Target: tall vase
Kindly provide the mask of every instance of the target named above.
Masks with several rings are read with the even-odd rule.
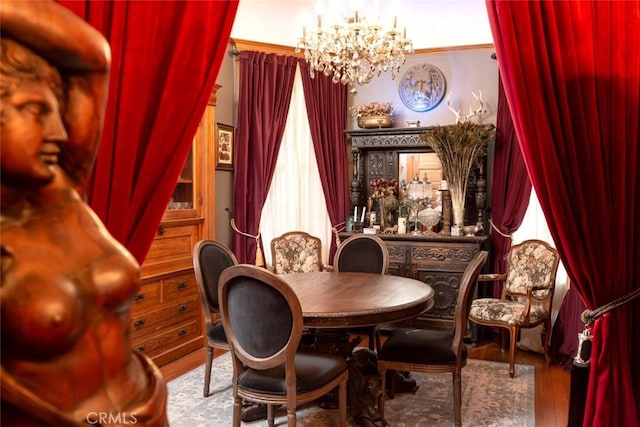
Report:
[[[453,223],[451,229],[451,235],[457,236],[462,235],[462,228],[464,224],[464,204],[466,195],[464,190],[460,189],[461,188],[450,187],[451,200],[452,204],[453,212]]]

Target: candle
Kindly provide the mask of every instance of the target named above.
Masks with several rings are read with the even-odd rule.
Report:
[[[440,184],[440,190],[448,190],[448,184],[446,180],[442,180]]]
[[[322,27],[322,16],[320,15],[318,15],[318,29],[321,29]]]
[[[361,216],[360,222],[364,222],[365,213],[366,209],[366,207],[363,207],[363,210]]]
[[[393,21],[393,29],[396,29],[397,23],[397,16],[394,16]]]
[[[406,234],[406,222],[407,218],[403,217],[399,217],[401,218],[398,218],[398,234]]]
[[[354,221],[357,221],[358,215],[357,216],[358,208],[359,207],[355,206],[354,215]]]

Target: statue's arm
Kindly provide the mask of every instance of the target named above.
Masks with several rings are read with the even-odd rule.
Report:
[[[37,1],[3,0],[0,3],[0,23],[2,30],[2,37],[9,37],[29,48],[57,68],[67,84],[65,107],[63,118],[69,138],[60,159],[61,166],[71,178],[78,189],[82,194],[94,161],[102,129],[108,90],[109,70],[111,58],[109,44],[102,34],[67,8],[53,1]]]

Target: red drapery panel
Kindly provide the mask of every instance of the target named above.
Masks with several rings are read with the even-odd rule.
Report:
[[[499,78],[499,85],[494,162],[491,211],[493,224],[498,229],[491,232],[491,254],[493,261],[493,272],[500,273],[506,271],[506,262],[504,258],[509,250],[511,243],[509,236],[519,228],[525,215],[529,202],[532,187],[519,146],[508,104],[504,92],[501,75]],[[496,285],[490,296],[497,297],[501,295],[500,285]]]
[[[640,1],[587,1],[557,2],[537,1],[517,2],[488,0],[487,6],[506,94],[525,161],[551,232],[571,281],[589,310],[600,307],[640,287],[640,158]],[[584,426],[638,425],[640,417],[640,370],[636,367],[640,354],[640,301],[636,300],[613,310],[596,321],[592,330],[594,336],[589,383],[584,421]]]
[[[88,201],[115,238],[125,245],[141,263],[149,248],[190,148],[194,134],[205,109],[223,58],[238,4],[238,0],[222,1],[140,0],[105,2],[62,0],[62,4],[72,10],[104,34],[111,45],[112,63],[108,102],[102,139],[88,193]]]
[[[345,133],[347,110],[347,86],[333,83],[330,77],[317,73],[313,79],[310,75],[310,67],[303,59],[299,60],[307,111],[309,118],[311,133],[321,181],[329,215],[333,227],[343,222],[349,212],[350,206],[348,184],[348,169],[346,151],[347,146]],[[332,259],[336,249],[335,241],[332,240],[328,259]]]
[[[258,235],[262,208],[266,199],[274,172],[289,109],[297,61],[295,57],[283,56],[258,52],[244,51],[240,53],[240,81],[236,138],[236,155],[234,181],[234,221],[239,230],[250,235]],[[234,232],[232,246],[233,251],[240,263],[255,263],[256,253],[256,240]]]

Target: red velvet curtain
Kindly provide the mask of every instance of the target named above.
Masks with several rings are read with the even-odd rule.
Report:
[[[348,86],[333,83],[330,77],[317,73],[313,79],[310,75],[310,66],[301,58],[298,62],[300,66],[306,107],[320,176],[330,220],[334,227],[343,222],[350,209],[348,182],[347,147],[346,136],[344,132],[346,126]],[[337,248],[333,239],[328,257],[331,261]]]
[[[640,142],[640,1],[585,1],[559,2],[537,1],[517,2],[488,0],[487,4],[500,68],[504,79],[505,90],[524,158],[551,232],[571,281],[589,310],[600,307],[640,287]],[[640,418],[640,370],[637,362],[640,358],[640,300],[616,308],[597,320],[591,330],[594,336],[584,426],[638,425]]]
[[[108,104],[103,134],[88,194],[88,201],[114,237],[126,246],[139,262],[143,260],[150,246],[191,146],[194,135],[214,85],[228,41],[239,0],[224,1],[140,0],[106,2],[61,0],[62,4],[72,10],[104,34],[111,44],[112,62]]]
[[[234,181],[234,221],[239,230],[250,235],[258,235],[262,208],[266,199],[275,169],[289,108],[297,62],[295,57],[284,56],[259,52],[243,51],[240,55],[240,81],[236,138],[236,155]],[[234,232],[232,246],[233,252],[241,263],[255,263],[256,255],[256,240]]]
[[[509,236],[517,230],[521,225],[528,206],[532,186],[522,156],[515,131],[511,114],[505,95],[501,75],[499,75],[499,86],[494,161],[491,210],[492,221],[497,230],[491,230],[491,254],[493,262],[493,272],[500,273],[506,271],[506,263],[505,256],[511,247],[511,240]],[[500,285],[496,284],[490,296],[498,297],[502,294]]]

